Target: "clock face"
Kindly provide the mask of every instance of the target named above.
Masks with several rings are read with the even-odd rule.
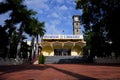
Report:
[[[79,21],[79,18],[78,17],[74,17],[74,21]]]

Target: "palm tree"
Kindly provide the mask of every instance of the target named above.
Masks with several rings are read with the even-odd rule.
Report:
[[[8,35],[9,33],[8,38],[8,43],[6,47],[7,48],[7,52],[6,55],[7,53],[6,57],[10,56],[9,55],[10,48],[11,36],[13,31],[12,24],[8,22],[11,22],[9,20],[6,20],[6,23],[4,27],[8,27],[7,28],[9,27]],[[0,14],[6,13],[7,12],[11,10],[11,6],[8,2],[7,0],[5,0],[5,1],[0,3]],[[12,23],[14,21],[11,20]]]
[[[8,47],[7,52],[7,56],[6,57],[10,56],[9,55],[10,47],[11,42],[10,44],[11,40],[11,38],[12,34],[15,29],[14,23],[15,24],[16,24],[20,22],[19,20],[15,20],[16,17],[17,19],[18,15],[17,13],[19,12],[20,8],[24,8],[27,7],[22,4],[23,0],[5,0],[2,2],[0,2],[0,14],[7,13],[5,12],[11,11],[10,15],[11,19],[7,20],[6,19],[6,23],[4,27],[7,27],[9,29],[8,32],[9,36],[8,34],[8,42],[7,49]],[[14,15],[13,16],[13,14],[14,14]]]
[[[38,54],[38,40],[39,34],[41,38],[42,37],[46,31],[45,30],[44,22],[39,22],[37,19],[33,18],[30,23],[30,26],[25,29],[26,33],[28,33],[31,37],[32,35],[32,40],[31,44],[32,48],[32,51],[30,55],[30,58],[33,59],[33,55],[36,54],[34,55]],[[37,41],[35,41],[35,40],[36,40]],[[36,42],[36,45],[35,43]]]
[[[10,46],[12,41],[12,37],[13,33],[15,30],[16,29],[12,22],[13,22],[12,18],[11,20],[6,20],[5,23],[4,27],[6,27],[6,31],[8,28],[8,35],[7,48],[6,46],[7,50],[6,53],[6,57],[9,58],[10,56]]]
[[[33,10],[21,9],[21,12],[18,14],[20,14],[19,18],[21,22],[21,24],[19,30],[18,40],[17,53],[17,57],[19,57],[20,53],[21,44],[22,40],[22,34],[25,28],[25,27],[29,27],[30,26],[29,23],[31,19],[32,15],[36,14],[36,12],[31,11]]]
[[[20,25],[21,23],[20,27],[19,32],[20,30],[19,34],[17,50],[17,55],[20,55],[21,41],[22,41],[21,37],[24,30],[24,29],[29,22],[32,15],[32,14],[36,14],[37,13],[31,10],[28,10],[24,4],[23,3],[24,0],[6,0],[0,3],[0,14],[10,11],[11,11],[10,15],[11,19],[7,20],[6,21],[6,26],[10,27],[9,28],[9,35],[8,39],[9,37],[8,46],[8,53],[6,54],[9,54],[10,46],[11,38],[12,34],[15,29],[13,28],[15,28],[14,25],[19,23]]]
[[[7,43],[6,43],[8,40],[8,35],[6,31],[6,28],[1,26],[0,24],[0,57],[1,57],[5,58],[6,54],[3,53],[7,50],[6,49]]]
[[[38,28],[37,26],[38,29],[36,31],[36,36],[35,34],[36,38],[36,46],[35,53],[38,54],[38,48],[39,44],[38,42],[39,38],[38,40],[39,36],[42,37],[45,33],[46,32],[45,29],[44,22],[40,22],[42,23],[38,22]]]

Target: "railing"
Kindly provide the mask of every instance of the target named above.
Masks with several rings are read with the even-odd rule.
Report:
[[[44,34],[43,39],[83,39],[83,35],[45,35]]]

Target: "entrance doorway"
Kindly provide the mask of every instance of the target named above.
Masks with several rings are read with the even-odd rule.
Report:
[[[57,56],[71,56],[71,49],[54,49],[54,55]]]

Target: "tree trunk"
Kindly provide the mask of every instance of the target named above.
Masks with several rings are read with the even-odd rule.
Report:
[[[8,33],[9,31],[8,39],[8,43],[6,47],[7,48],[6,57],[9,58],[10,56],[10,48],[12,37],[13,32],[15,29],[13,26],[12,22],[10,25],[11,25],[9,30]]]
[[[6,47],[7,49],[6,56],[4,57],[9,58],[10,56],[10,47],[11,41],[11,37],[8,37],[8,43]]]
[[[21,53],[20,55],[21,49],[22,38],[22,34],[24,30],[25,26],[22,22],[20,29],[20,31],[18,36],[18,40],[17,51],[16,57],[19,58],[21,57]]]
[[[35,37],[36,36],[32,35],[32,39],[31,46],[32,50],[30,54],[31,61],[32,60],[33,60],[35,53]]]
[[[38,34],[36,37],[36,51],[35,49],[36,53],[36,58],[38,55]]]

